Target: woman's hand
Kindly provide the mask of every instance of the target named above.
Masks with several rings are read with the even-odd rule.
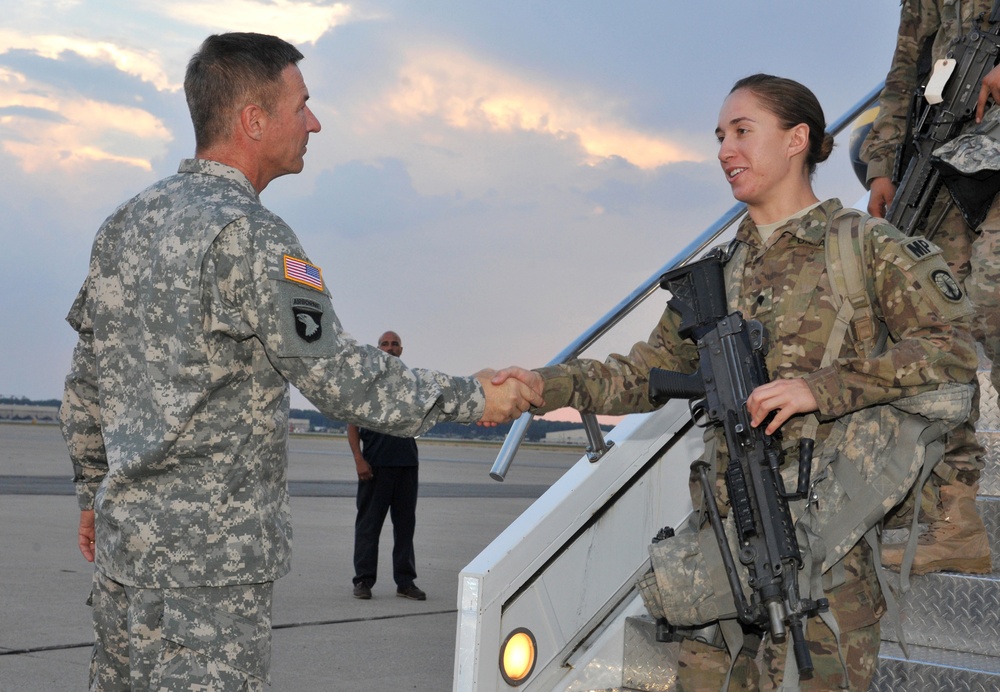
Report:
[[[751,424],[757,428],[773,410],[776,415],[764,431],[768,434],[773,434],[793,415],[815,412],[819,407],[807,383],[801,378],[779,379],[757,387],[747,399],[747,409],[751,416]]]

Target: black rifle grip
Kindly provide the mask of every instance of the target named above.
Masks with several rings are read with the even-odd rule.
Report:
[[[652,368],[649,373],[649,381],[648,386],[649,398],[652,403],[659,405],[670,399],[690,399],[705,395],[705,387],[700,373],[684,374],[659,368]]]

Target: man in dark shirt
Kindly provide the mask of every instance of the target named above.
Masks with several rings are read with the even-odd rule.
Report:
[[[371,588],[376,581],[380,534],[388,511],[392,516],[394,542],[392,555],[394,580],[397,586],[397,596],[421,601],[426,600],[426,594],[413,583],[416,577],[413,541],[418,487],[418,453],[415,438],[399,437],[369,430],[350,424],[347,429],[348,440],[354,456],[359,480],[357,495],[357,514],[355,530],[353,594],[356,599],[371,599]],[[395,332],[387,331],[379,338],[378,349],[397,357],[402,355],[401,339]]]

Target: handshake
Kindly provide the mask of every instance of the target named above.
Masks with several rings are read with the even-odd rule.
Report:
[[[545,382],[537,372],[514,366],[497,371],[485,368],[474,375],[482,385],[486,398],[486,406],[483,416],[477,424],[490,427],[516,419],[531,407],[545,405],[542,396]]]

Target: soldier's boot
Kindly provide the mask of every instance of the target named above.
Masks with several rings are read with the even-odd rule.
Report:
[[[976,508],[976,494],[978,486],[957,482],[940,487],[941,518],[933,521],[926,532],[919,536],[911,572],[915,575],[946,571],[974,574],[990,573],[992,569],[990,546],[985,526]],[[882,545],[881,556],[883,565],[895,571],[900,570],[906,543]]]

